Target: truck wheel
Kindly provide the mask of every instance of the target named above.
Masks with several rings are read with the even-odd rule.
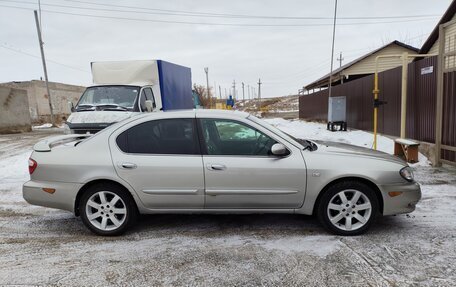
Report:
[[[323,226],[329,231],[338,235],[344,235],[349,236],[362,234],[367,231],[378,215],[378,201],[374,191],[368,186],[360,182],[352,181],[344,181],[331,186],[322,196],[319,202],[317,213],[319,219]]]
[[[107,183],[94,185],[86,191],[81,198],[80,209],[81,218],[84,224],[93,232],[98,235],[111,236],[119,235],[123,233],[136,221],[137,215],[137,210],[134,202],[126,191],[118,186]]]

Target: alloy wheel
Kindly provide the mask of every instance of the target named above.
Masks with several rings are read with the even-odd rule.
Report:
[[[353,189],[347,189],[339,192],[332,197],[327,207],[327,214],[330,222],[337,228],[344,231],[354,231],[364,226],[369,220],[372,214],[372,205],[368,197],[361,191]]]
[[[127,208],[125,203],[120,196],[112,192],[108,191],[98,191],[91,196],[87,201],[85,208],[88,221],[95,227],[103,231],[111,231],[116,229],[120,227],[125,222],[127,213]]]

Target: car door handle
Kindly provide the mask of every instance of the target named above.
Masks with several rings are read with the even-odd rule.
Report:
[[[208,164],[207,167],[209,170],[219,170],[219,171],[227,169],[226,168],[226,166],[221,164]]]
[[[136,164],[132,163],[131,163],[125,162],[127,163],[122,163],[121,166],[122,168],[129,169],[134,169],[138,166]]]

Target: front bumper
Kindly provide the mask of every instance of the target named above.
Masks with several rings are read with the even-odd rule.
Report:
[[[66,122],[66,124],[71,133],[80,134],[84,134],[89,133],[94,134],[113,124],[114,123],[74,123]]]
[[[65,210],[69,211],[74,213],[74,209],[76,197],[78,191],[82,186],[82,184],[72,183],[52,182],[34,181],[33,180],[26,182],[23,186],[23,197],[29,204]],[[43,192],[43,188],[48,188],[55,189],[55,193],[51,194],[44,191]]]
[[[385,185],[379,186],[381,190],[384,205],[383,206],[383,215],[390,215],[414,212],[416,205],[421,198],[421,192],[420,185],[415,182],[412,183],[399,184],[391,185]],[[403,192],[400,195],[392,197],[388,194],[390,192]]]

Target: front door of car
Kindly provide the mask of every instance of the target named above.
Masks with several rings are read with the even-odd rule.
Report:
[[[265,131],[261,131],[250,124],[234,120],[201,118],[199,124],[203,140],[204,155],[203,156],[206,196],[205,208],[249,209],[290,208],[298,208],[302,206],[305,194],[306,180],[306,168],[300,149]],[[284,156],[275,156],[271,154],[271,146],[278,142],[284,144],[290,152]]]
[[[167,119],[151,120],[137,124],[126,129],[113,134],[110,139],[111,150],[113,161],[117,174],[134,188],[144,205],[148,208],[204,208],[204,179],[202,161],[197,132],[195,119],[185,118]]]

